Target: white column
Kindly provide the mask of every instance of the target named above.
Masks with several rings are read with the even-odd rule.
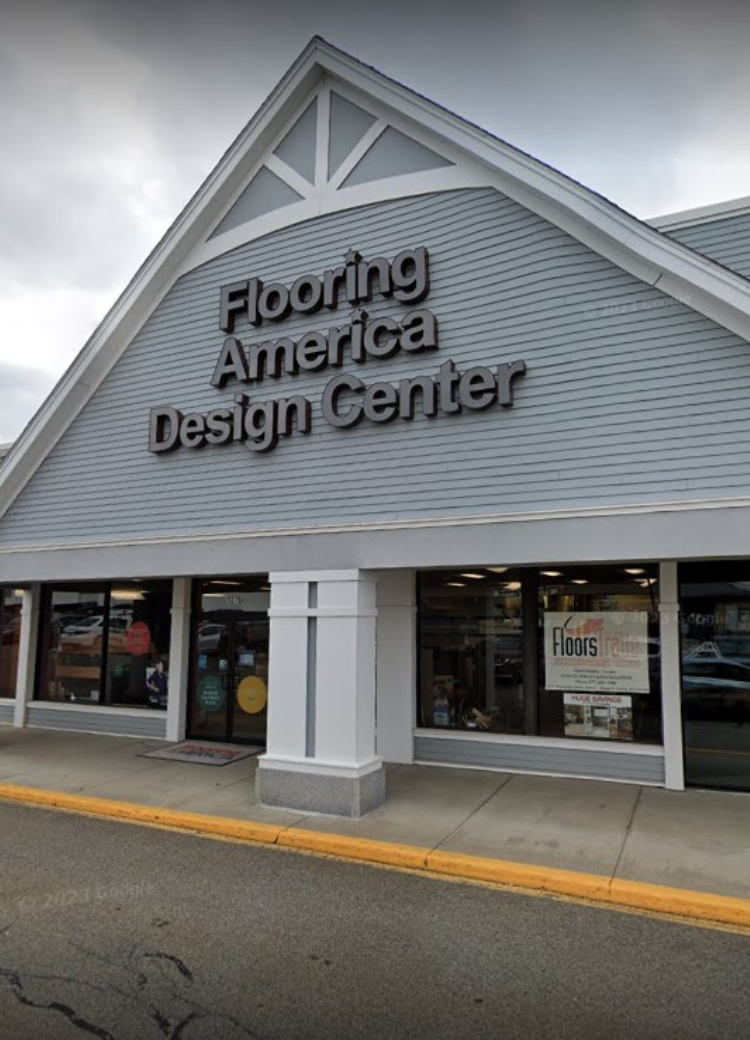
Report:
[[[660,564],[659,588],[660,592],[659,611],[660,615],[662,714],[665,761],[665,787],[672,790],[684,790],[683,740],[681,690],[680,615],[677,565],[676,561],[665,561]]]
[[[404,571],[379,572],[377,579],[377,753],[385,762],[413,763],[414,739],[413,733],[416,722],[416,582],[415,571]]]
[[[173,583],[173,593],[171,613],[168,699],[166,726],[166,740],[174,742],[182,741],[185,737],[189,667],[189,657],[192,583],[190,578],[176,578]]]
[[[14,727],[24,727],[26,723],[27,705],[34,697],[35,678],[39,632],[39,621],[41,594],[41,584],[33,584],[30,589],[22,591],[22,606],[15,705],[14,710]]]
[[[268,744],[266,755],[259,760],[258,795],[264,804],[357,817],[384,801],[384,778],[381,758],[376,753],[376,585],[374,577],[357,570],[271,574]]]

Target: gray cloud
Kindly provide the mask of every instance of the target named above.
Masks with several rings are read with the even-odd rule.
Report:
[[[31,418],[53,386],[53,380],[51,376],[36,369],[0,362],[0,444],[12,441]]]

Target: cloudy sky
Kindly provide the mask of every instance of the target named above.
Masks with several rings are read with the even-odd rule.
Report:
[[[642,218],[750,194],[750,7],[737,0],[629,0],[619,5],[583,0],[384,0],[366,5],[353,0],[290,0],[261,3],[245,0],[0,0],[0,443],[15,438],[164,231],[311,36],[317,34],[565,172]]]

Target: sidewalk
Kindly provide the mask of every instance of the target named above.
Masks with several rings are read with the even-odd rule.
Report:
[[[395,862],[409,862],[395,854],[406,845],[416,852],[418,864],[441,857],[446,873],[477,877],[486,876],[461,867],[462,857],[481,857],[484,862],[530,865],[542,880],[563,871],[595,877],[568,888],[572,894],[586,895],[599,881],[637,882],[750,901],[750,795],[693,790],[682,793],[596,781],[506,774],[428,766],[387,766],[388,803],[361,820],[306,815],[257,805],[254,792],[255,756],[220,768],[138,757],[164,744],[157,741],[30,729],[17,730],[3,724],[0,728],[0,797],[8,797],[19,787],[174,811],[168,820],[179,820],[179,813],[200,814],[207,818],[261,825],[257,830],[274,843],[314,848],[316,834],[325,839],[319,850],[337,852],[359,858],[387,862],[387,856],[367,855],[368,841],[392,845]],[[566,888],[542,883],[529,886],[564,892]]]

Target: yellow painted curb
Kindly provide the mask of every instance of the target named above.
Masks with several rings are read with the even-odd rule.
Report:
[[[542,891],[579,898],[597,900],[606,899],[610,879],[602,876],[457,853],[436,851],[428,854],[426,867],[429,872]]]
[[[223,838],[258,843],[416,871],[432,876],[472,880],[575,898],[611,906],[640,910],[704,922],[717,923],[750,929],[750,901],[736,898],[640,882],[608,878],[604,876],[450,852],[431,851],[414,846],[154,807],[133,803],[0,783],[0,799],[29,805],[66,810],[105,818],[160,826]]]
[[[267,844],[275,844],[282,827],[273,825],[154,807],[141,804],[12,785],[0,784],[0,799],[128,821],[162,826]]]
[[[416,847],[362,838],[325,833],[295,828],[288,828],[280,833],[277,844],[284,847],[342,857],[380,864],[418,870],[425,870],[428,850]]]
[[[626,880],[614,879],[610,882],[609,901],[614,905],[628,907],[709,922],[714,922],[750,928],[750,902],[743,899]]]

